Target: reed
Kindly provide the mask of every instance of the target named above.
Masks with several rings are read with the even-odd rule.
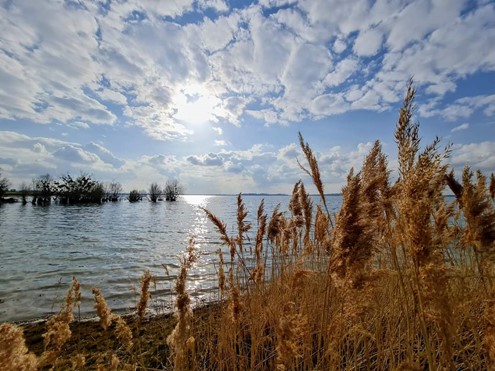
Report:
[[[237,197],[236,211],[237,219],[231,236],[224,222],[208,210],[203,209],[216,231],[231,261],[224,262],[222,249],[217,250],[219,303],[194,312],[187,288],[187,276],[198,256],[192,239],[181,258],[175,289],[175,309],[172,330],[145,341],[148,321],[144,321],[151,277],[148,271],[143,277],[135,325],[112,313],[98,289],[93,290],[102,329],[112,328],[119,345],[98,353],[66,354],[73,308],[80,302],[80,285],[74,280],[61,312],[47,323],[46,348],[39,359],[26,348],[21,329],[9,324],[0,325],[0,365],[7,369],[17,361],[26,371],[40,365],[62,370],[66,365],[56,363],[63,357],[70,358],[74,368],[95,367],[103,369],[250,370],[479,370],[495,368],[495,336],[494,263],[495,239],[494,178],[465,168],[459,181],[447,163],[450,147],[441,148],[438,138],[425,147],[421,143],[418,124],[413,122],[415,90],[410,81],[398,117],[395,134],[398,151],[398,179],[391,185],[388,162],[379,142],[375,142],[360,169],[352,169],[342,190],[342,206],[334,216],[330,214],[316,155],[300,133],[299,140],[307,165],[303,169],[311,178],[319,195],[319,202],[313,204],[302,181],[295,183],[286,213],[278,206],[267,216],[263,200],[252,224],[241,194]],[[456,199],[443,197],[449,188]]]

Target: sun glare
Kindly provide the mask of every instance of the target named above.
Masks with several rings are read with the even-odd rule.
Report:
[[[217,121],[218,112],[222,109],[220,108],[221,100],[213,94],[205,87],[201,85],[196,84],[192,85],[189,85],[182,89],[180,91],[175,97],[173,101],[177,111],[174,116],[175,119],[193,125],[198,125],[213,121]]]

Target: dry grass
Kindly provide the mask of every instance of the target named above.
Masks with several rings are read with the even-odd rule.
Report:
[[[421,147],[418,125],[412,122],[415,90],[410,82],[399,116],[395,136],[398,147],[399,179],[391,186],[387,162],[379,142],[375,143],[359,171],[352,170],[342,191],[343,205],[336,215],[330,215],[316,156],[300,134],[299,140],[309,168],[301,166],[312,179],[322,202],[313,206],[302,181],[295,183],[287,214],[276,207],[269,218],[261,202],[255,227],[246,221],[248,216],[241,194],[237,201],[237,223],[235,235],[229,236],[226,224],[206,209],[206,214],[218,231],[230,260],[224,263],[223,252],[219,249],[218,284],[222,304],[193,312],[186,289],[187,273],[196,258],[193,240],[181,262],[176,287],[176,311],[173,319],[144,318],[150,276],[144,276],[137,318],[124,319],[111,313],[99,291],[94,290],[97,309],[105,335],[97,345],[79,329],[75,340],[72,309],[80,300],[79,284],[75,280],[60,314],[47,322],[44,349],[25,345],[22,331],[13,325],[3,324],[0,328],[1,369],[30,369],[45,367],[83,369],[276,370],[481,370],[495,367],[495,309],[494,262],[495,240],[494,179],[466,168],[459,181],[445,163],[451,149],[439,149],[439,139],[425,147]],[[450,187],[456,198],[446,198],[443,194]],[[253,244],[248,243],[247,236],[254,236]]]

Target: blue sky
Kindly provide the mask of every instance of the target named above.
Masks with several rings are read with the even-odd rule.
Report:
[[[319,158],[326,192],[339,192],[351,167],[359,167],[373,140],[380,139],[392,169],[396,167],[393,131],[407,81],[412,76],[418,89],[416,117],[425,146],[436,136],[454,144],[450,161],[457,170],[467,165],[493,173],[495,166],[495,3],[487,0],[261,0],[257,1],[223,0],[78,0],[64,1],[0,0],[0,169],[15,187],[47,172],[54,177],[85,172],[104,182],[119,181],[126,190],[148,188],[152,181],[164,184],[167,179],[178,178],[188,193],[290,192],[294,183],[301,178],[311,186],[295,160],[302,159],[297,134],[300,130]]]

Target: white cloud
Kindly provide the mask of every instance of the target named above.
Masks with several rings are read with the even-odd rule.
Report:
[[[362,109],[381,111],[401,99],[405,82],[410,76],[434,100],[456,90],[458,81],[478,72],[495,72],[495,50],[491,47],[495,39],[495,8],[491,2],[478,2],[478,8],[468,8],[465,0],[424,0],[410,1],[388,0],[317,0],[285,1],[266,0],[234,9],[224,0],[178,0],[174,1],[130,0],[99,5],[94,2],[82,2],[80,6],[65,6],[60,2],[11,2],[0,7],[0,40],[3,51],[0,55],[0,119],[23,120],[47,124],[54,122],[87,128],[93,125],[135,125],[152,138],[160,140],[185,140],[194,133],[198,122],[242,124],[245,118],[255,117],[269,124],[285,124]],[[467,118],[479,109],[489,116],[495,112],[493,101],[478,103],[458,101],[447,107],[437,104],[419,112],[425,115],[439,115],[448,119]],[[209,10],[195,23],[187,17],[181,20],[175,19],[193,10],[200,13]],[[187,104],[187,94],[196,95],[197,105]],[[369,57],[379,57],[370,64]]]
[[[383,39],[383,35],[377,28],[368,30],[359,33],[359,35],[356,39],[353,49],[355,53],[359,56],[363,56],[368,57],[373,56],[377,54],[382,44]]]
[[[440,101],[434,101],[429,105],[425,105],[419,108],[420,114],[425,117],[440,116],[449,121],[454,121],[461,118],[468,118],[476,111],[481,110],[485,116],[491,116],[495,111],[495,95],[478,95],[480,96],[466,97],[457,99],[443,108],[438,108]]]
[[[486,172],[492,172],[495,167],[495,142],[484,141],[486,142],[457,145],[454,145],[451,160],[452,165],[458,167],[458,170],[467,165],[474,169],[479,169]]]
[[[326,76],[324,81],[325,85],[332,87],[337,86],[345,82],[353,73],[357,72],[359,65],[358,60],[352,57],[347,58],[341,61],[336,65],[335,69]]]
[[[451,128],[451,132],[455,132],[460,131],[467,130],[469,127],[470,126],[469,123],[466,123],[459,125],[455,127],[452,130]]]

